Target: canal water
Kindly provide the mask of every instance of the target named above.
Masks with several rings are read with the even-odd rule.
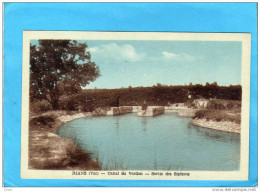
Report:
[[[57,132],[59,136],[72,139],[83,149],[91,153],[92,158],[98,160],[103,170],[195,170],[211,170],[222,171],[239,170],[240,160],[240,135],[194,126],[190,124],[191,118],[183,117],[179,117],[177,113],[160,115],[155,117],[139,117],[134,113],[117,116],[106,116],[82,118],[68,122],[60,127]]]

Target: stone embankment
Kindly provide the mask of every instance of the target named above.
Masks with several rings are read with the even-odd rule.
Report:
[[[90,113],[80,113],[82,112],[70,115],[65,115],[58,117],[58,121],[59,120],[63,123],[65,123],[79,118],[92,116],[92,113],[88,112]]]
[[[131,113],[133,112],[133,107],[131,106],[121,106],[119,107],[111,107],[111,109],[107,111],[106,115],[118,115],[122,114]]]
[[[233,133],[237,133],[239,134],[241,130],[241,124],[229,121],[216,121],[204,119],[195,118],[190,122],[194,125],[202,127],[207,128],[213,129],[221,131]],[[165,107],[165,111],[168,112],[178,112],[180,117],[195,117],[196,112],[200,110],[198,109],[196,109],[184,107],[183,106],[179,107],[169,106],[171,107]]]
[[[237,133],[239,134],[241,130],[241,124],[238,124],[234,122],[226,121],[218,121],[220,122],[209,120],[208,121],[205,119],[199,119],[197,118],[192,120],[192,124],[198,126],[213,129],[221,131],[233,133]]]
[[[185,106],[165,106],[164,109],[165,109],[165,113],[169,113],[178,112],[181,110],[189,109]]]
[[[149,106],[149,108],[148,106],[146,110],[144,110],[140,109],[137,113],[137,116],[155,116],[159,115],[164,114],[165,108],[164,110],[164,106]]]
[[[198,109],[186,108],[185,109],[181,109],[177,112],[179,112],[179,116],[184,117],[194,117],[196,112],[198,111]]]

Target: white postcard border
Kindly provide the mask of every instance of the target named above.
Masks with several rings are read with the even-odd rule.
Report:
[[[23,56],[22,79],[22,108],[21,141],[21,178],[36,179],[121,179],[125,180],[129,179],[138,180],[248,180],[249,160],[249,120],[250,98],[250,75],[251,41],[251,34],[247,33],[182,33],[160,32],[97,32],[67,31],[23,31]],[[61,39],[84,40],[135,40],[188,41],[242,41],[242,75],[241,79],[242,91],[241,133],[240,170],[238,171],[167,171],[142,171],[138,170],[106,171],[86,171],[78,170],[82,173],[78,175],[73,175],[73,171],[65,170],[32,170],[28,168],[28,157],[29,113],[29,66],[30,40],[34,39]],[[142,175],[130,175],[129,172],[136,173],[142,173]],[[178,173],[188,173],[181,176]],[[152,176],[152,172],[156,173]],[[167,173],[171,174],[171,176],[166,174]]]

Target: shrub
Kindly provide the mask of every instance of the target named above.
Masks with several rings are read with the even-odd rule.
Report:
[[[200,110],[196,112],[194,118],[202,119],[206,119],[207,121],[211,120],[219,122],[222,121],[227,121],[234,122],[239,124],[241,122],[241,118],[240,113],[231,113],[226,111],[220,110]]]
[[[38,125],[48,126],[46,127],[51,128],[53,127],[55,122],[55,117],[51,114],[47,114],[49,115],[37,116],[31,119],[29,123],[30,123],[30,127],[32,128],[36,128],[40,126]]]
[[[35,112],[42,112],[50,110],[52,110],[52,105],[46,100],[38,100],[30,104],[30,109]]]
[[[71,166],[82,166],[85,170],[88,166],[90,159],[90,155],[79,148],[77,144],[76,144],[70,139],[62,139],[58,137],[50,137],[45,140],[44,144],[40,150],[40,158],[44,160],[44,164],[37,164],[37,168],[42,169],[62,169],[67,168]]]
[[[221,110],[225,110],[240,111],[241,109],[241,101],[231,100],[215,99],[211,99],[213,100],[209,100],[207,107],[207,109]]]
[[[79,95],[73,95],[68,97],[62,98],[60,99],[59,104],[59,108],[62,110],[74,111],[77,110],[77,111],[79,110],[87,112],[89,112],[93,111],[93,102],[91,98],[89,98],[82,94],[77,94]]]

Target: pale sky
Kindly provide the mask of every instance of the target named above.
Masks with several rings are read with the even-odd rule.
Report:
[[[88,50],[91,54],[91,60],[95,62],[100,68],[101,76],[96,81],[89,84],[86,88],[118,88],[132,86],[132,87],[143,86],[151,86],[159,83],[167,85],[182,85],[191,83],[196,84],[204,84],[207,82],[211,83],[216,81],[220,85],[241,84],[241,42],[199,41],[123,41],[115,40],[111,41],[91,40],[78,41],[88,43]]]
[[[192,41],[92,41],[87,41],[92,58],[90,59],[99,65],[102,76],[98,78],[95,82],[89,84],[86,88],[116,88],[132,86],[132,87],[141,86],[151,86],[159,83],[167,85],[182,85],[191,83],[196,84],[204,84],[207,82],[211,83],[216,81],[220,85],[241,84],[241,42],[226,42]]]

